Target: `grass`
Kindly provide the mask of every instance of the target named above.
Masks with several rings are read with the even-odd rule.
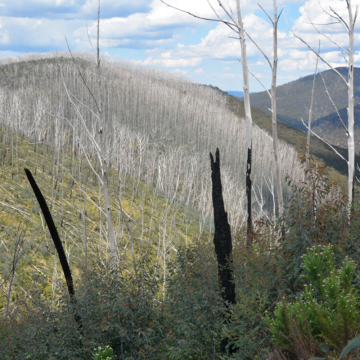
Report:
[[[56,167],[54,163],[55,151],[47,144],[35,144],[25,137],[15,134],[12,142],[10,135],[2,131],[0,135],[1,140],[5,135],[5,156],[0,166],[0,282],[4,280],[11,269],[14,244],[19,229],[26,229],[23,253],[16,274],[13,290],[14,298],[25,295],[28,282],[38,281],[40,276],[46,278],[50,288],[58,281],[54,268],[57,257],[53,244],[43,219],[40,209],[23,170],[25,166],[30,169],[45,197],[57,227],[76,280],[79,269],[84,266],[84,229],[83,210],[85,205],[86,213],[86,228],[89,266],[97,259],[106,262],[109,256],[106,234],[107,230],[105,217],[99,213],[98,204],[104,207],[101,187],[98,180],[88,165],[84,156],[76,156],[68,149],[63,150],[60,155],[57,184],[55,188]],[[131,237],[126,227],[119,206],[120,198],[126,218],[134,235],[135,255],[137,260],[149,253],[153,262],[159,265],[163,264],[164,254],[169,257],[175,256],[179,244],[190,244],[204,234],[210,239],[209,234],[198,226],[202,216],[197,212],[176,201],[171,203],[161,192],[139,181],[120,175],[113,168],[109,173],[109,182],[112,207],[112,212],[119,257],[122,262],[128,263],[127,269],[132,272],[131,247]],[[7,300],[3,296],[0,306]],[[86,193],[85,200],[80,185]]]

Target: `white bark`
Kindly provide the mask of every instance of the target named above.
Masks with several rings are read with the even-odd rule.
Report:
[[[342,81],[346,84],[348,91],[348,125],[345,129],[348,137],[348,191],[349,213],[349,219],[350,217],[350,209],[352,205],[354,197],[355,162],[354,122],[354,44],[354,29],[358,11],[357,7],[354,15],[351,4],[351,0],[346,0],[347,10],[348,8],[349,23],[347,24],[343,18],[336,12],[330,8],[333,14],[328,13],[323,9],[327,14],[338,21],[344,28],[347,31],[349,39],[349,47],[347,51],[336,42],[332,41],[334,45],[336,45],[343,54],[347,54],[348,70],[348,80],[343,76],[327,61],[303,39],[298,36],[289,28],[290,32],[298,39],[306,45],[311,51],[315,53],[318,58],[328,65],[330,69],[337,73]],[[312,23],[310,18],[310,23],[317,31],[328,39],[330,38],[325,34],[317,29],[316,25]],[[344,125],[338,113],[339,121]]]
[[[273,54],[272,75],[271,98],[271,102],[272,106],[271,110],[272,116],[272,128],[273,144],[275,165],[276,177],[276,186],[278,199],[279,215],[281,217],[284,211],[284,207],[283,192],[281,180],[281,167],[280,163],[278,146],[277,127],[276,89],[277,67],[278,58],[277,55],[277,28],[278,24],[277,5],[276,0],[273,0],[274,17],[273,22]]]
[[[310,151],[310,145],[311,131],[310,133],[312,118],[312,114],[314,98],[315,89],[316,79],[318,64],[318,57],[316,57],[316,63],[314,77],[313,82],[313,86],[312,90],[310,107],[309,111],[308,130],[307,136],[306,153],[306,165],[307,169],[309,169]],[[319,48],[318,52],[320,52],[320,41],[319,44]]]
[[[348,76],[348,195],[349,205],[351,206],[353,201],[354,195],[355,164],[355,153],[354,130],[354,31],[355,23],[352,11],[351,0],[346,0],[347,5],[348,9],[349,19],[349,44],[348,65],[349,69]]]

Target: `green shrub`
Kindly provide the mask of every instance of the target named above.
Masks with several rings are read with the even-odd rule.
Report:
[[[104,347],[106,348],[99,347],[96,349],[96,353],[94,355],[93,360],[115,360],[115,356],[111,347],[107,346]]]
[[[178,257],[178,261],[175,266],[170,271],[170,277],[166,304],[167,324],[167,344],[166,353],[169,359],[202,359],[207,360],[212,358],[214,354],[218,353],[220,347],[223,318],[222,316],[224,309],[218,286],[217,269],[216,262],[213,251],[208,251],[200,246],[180,251]]]
[[[336,269],[334,263],[334,256],[331,246],[315,246],[308,249],[302,260],[303,277],[307,283],[299,297],[293,302],[288,301],[284,298],[276,307],[273,318],[267,316],[266,321],[273,338],[275,344],[289,354],[296,354],[296,349],[294,345],[294,337],[301,337],[304,344],[313,342],[313,349],[319,349],[321,343],[326,343],[332,349],[338,351],[346,345],[348,341],[357,335],[360,321],[360,299],[355,274],[356,266],[353,260],[346,257],[340,268]]]

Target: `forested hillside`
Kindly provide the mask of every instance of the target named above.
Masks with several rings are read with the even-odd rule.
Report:
[[[108,121],[106,137],[111,157],[111,165],[121,173],[131,176],[161,190],[170,198],[177,199],[209,216],[211,212],[210,184],[208,159],[209,153],[218,147],[223,155],[224,191],[231,222],[235,227],[241,225],[245,216],[244,192],[245,179],[241,170],[246,168],[243,154],[245,122],[226,109],[226,97],[211,88],[194,84],[184,79],[162,72],[120,63],[104,62],[102,73],[104,107],[105,117]],[[95,137],[96,124],[92,111],[91,98],[79,74],[77,66],[82,71],[87,85],[96,92],[97,84],[95,69],[89,60],[82,59],[75,65],[70,58],[13,63],[3,66],[0,71],[3,79],[7,78],[6,85],[2,87],[3,111],[4,124],[22,132],[27,136],[53,144],[59,153],[67,136],[72,138],[73,145],[93,157],[94,151],[84,129],[84,123]],[[273,172],[270,137],[259,129],[254,129],[253,143],[254,153],[254,189],[258,195],[254,198],[254,209],[257,214],[274,210]],[[283,165],[282,177],[301,178],[302,173],[295,149],[282,142],[281,150]],[[286,200],[291,196],[283,179]]]
[[[273,147],[266,114],[254,111],[252,180],[254,228],[246,233],[245,173],[246,169],[245,121],[242,116],[241,101],[210,87],[196,84],[170,73],[103,59],[100,67],[95,67],[88,54],[49,54],[4,60],[0,66],[0,282],[1,286],[0,359],[58,360],[79,359],[91,360],[176,359],[300,359],[323,355],[320,346],[325,339],[333,352],[339,352],[349,339],[357,335],[360,303],[355,291],[355,264],[360,244],[358,219],[360,213],[357,193],[349,222],[347,200],[338,184],[329,179],[329,170],[317,161],[310,161],[306,172],[295,147],[281,140],[279,145],[286,210],[283,217],[278,217],[274,179]],[[214,252],[214,194],[218,197],[222,193],[225,206],[222,221],[229,220],[227,242],[229,256],[221,266],[218,251]],[[61,257],[48,220],[24,168],[32,173],[49,206],[65,255]],[[221,156],[221,187],[215,190],[209,154],[219,148]],[[220,288],[218,274],[222,271],[231,273],[235,302],[224,302],[225,290]],[[316,311],[331,322],[331,326],[311,322]],[[70,278],[64,269],[65,262],[71,270],[73,289],[68,293]],[[284,139],[292,130],[286,124],[279,129]],[[109,213],[114,232],[115,255],[112,250]],[[319,263],[326,264],[312,276],[311,269]],[[340,305],[331,287],[335,284],[341,297]],[[319,311],[316,300],[320,294],[324,305]],[[347,330],[347,338],[338,336],[344,326]],[[323,281],[328,289],[321,294]],[[110,203],[106,199],[106,185]]]
[[[338,113],[346,126],[347,126],[348,122],[347,107],[343,107],[345,108],[338,109],[338,112],[334,112],[326,116],[320,118],[315,121],[312,126],[313,131],[320,136],[330,143],[341,147],[346,149],[348,147],[347,140],[347,136],[341,123],[339,119]],[[359,132],[360,124],[360,105],[356,105],[354,109],[355,127],[355,141],[356,151],[359,155],[360,151],[360,143],[359,139],[360,131]]]
[[[326,143],[315,136],[311,134],[310,153],[324,162],[329,169],[330,177],[333,179],[345,184],[348,171],[347,165]],[[330,139],[328,139],[335,149],[340,154],[346,159],[348,155],[344,141],[345,134],[336,113],[324,118],[324,125],[321,127],[317,120],[314,122],[313,129],[318,135],[329,135]],[[293,146],[299,154],[305,154],[306,150],[306,140],[307,132],[297,128],[282,121],[278,121],[278,137],[283,141]],[[271,132],[271,116],[252,106],[252,116],[254,124],[263,130],[270,134]],[[231,96],[227,96],[227,104],[230,110],[240,117],[244,117],[245,114],[243,101]],[[339,138],[344,140],[340,143],[336,142],[334,143],[330,140]],[[360,163],[360,157],[356,154],[356,163]],[[328,118],[332,120],[330,125],[325,119]],[[341,113],[344,115],[344,109]],[[323,120],[319,119],[322,124]]]
[[[277,86],[277,115],[280,120],[300,129],[304,129],[301,118],[307,123],[308,121],[314,75],[307,76],[282,85]],[[342,80],[332,69],[321,72],[322,78],[318,72],[316,77],[316,81],[314,97],[313,121],[335,112],[327,93],[322,79],[323,78],[330,95],[339,111],[347,105],[347,91],[345,83]],[[270,99],[266,91],[250,94],[251,101],[251,105],[269,114]],[[360,68],[354,68],[354,94],[355,104],[360,104]],[[344,67],[340,67],[335,69],[346,78],[348,74],[348,68]]]

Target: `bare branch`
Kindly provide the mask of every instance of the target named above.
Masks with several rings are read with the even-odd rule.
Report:
[[[64,77],[62,72],[61,70],[63,81],[64,87],[67,94],[69,100],[73,106],[86,131],[94,146],[97,152],[100,153],[101,151],[101,149],[95,139],[90,132],[87,126],[86,125],[85,121],[82,116],[80,111],[74,102],[70,94],[66,85]],[[71,124],[72,128],[73,126],[69,120],[67,118],[66,120]]]
[[[258,5],[263,11],[267,16],[274,27],[274,20],[272,18],[262,6],[260,3],[257,3]]]
[[[345,131],[347,136],[349,136],[349,134],[348,130],[343,121],[341,117],[335,104],[332,99],[325,82],[325,79],[323,77],[321,73],[319,73],[321,77],[325,87],[325,90],[337,114],[338,118],[342,125]]]
[[[189,12],[173,6],[169,4],[162,0],[160,0],[161,2],[169,7],[174,9],[192,16],[199,19],[204,20],[216,22],[221,22],[227,25],[234,26],[234,24],[233,24],[221,19],[213,19],[201,17],[192,13]],[[215,13],[217,16],[216,12]]]
[[[4,203],[0,201],[0,205],[2,205],[10,208],[18,212],[27,218],[32,221],[31,216],[30,218],[30,214],[15,207],[8,204]]]
[[[271,93],[269,91],[261,81],[258,77],[249,70],[247,71],[261,84],[269,96],[271,100],[272,96]]]
[[[78,183],[75,178],[70,174],[72,173],[69,173],[69,174],[72,179],[76,184],[81,192],[83,192],[83,193],[90,201],[102,214],[106,216],[106,214],[101,208],[101,207],[96,204],[86,192],[86,191],[82,189],[82,188]]]
[[[87,18],[86,13],[84,13],[85,18],[86,28],[88,39],[93,53],[95,53],[91,40],[89,32]]]
[[[267,61],[271,69],[273,68],[273,66],[269,58],[268,57],[256,42],[252,38],[244,28],[244,31],[245,33],[252,42],[258,49],[262,54]]]
[[[331,42],[341,50],[344,55],[344,53],[348,54],[348,51],[345,49],[343,47],[333,40],[327,35],[323,32],[320,31],[312,21],[308,13],[307,12],[306,8],[304,6],[305,10],[305,11],[309,20],[309,22],[318,33],[323,36]]]
[[[238,28],[240,27],[238,21],[233,14],[228,11],[224,5],[223,6],[222,0],[217,0],[220,6],[224,11],[227,15],[233,22]]]
[[[267,132],[262,129],[255,123],[252,124],[255,125],[258,129],[260,131],[265,135],[272,141],[273,141],[273,139]]]
[[[347,29],[348,33],[350,33],[350,29],[349,27],[342,17],[331,7],[329,7],[330,9],[336,16],[346,29]]]
[[[300,37],[294,33],[294,32],[290,27],[287,20],[285,13],[284,15],[286,20],[287,26],[289,30],[293,35],[294,36],[302,42],[317,56],[326,64],[328,65],[328,67],[338,74],[340,78],[344,81],[347,87],[348,87],[348,83],[346,79],[342,76],[338,70],[337,70],[329,63],[319,54],[304,40]]]
[[[284,7],[283,7],[280,12],[278,16],[277,21],[278,22],[280,18],[283,13]]]
[[[315,133],[310,129],[309,128],[305,123],[303,119],[301,117],[301,120],[303,124],[306,128],[308,130],[315,136],[322,141],[327,145],[342,159],[347,163],[349,162],[334,148],[334,147],[325,140]]]
[[[338,22],[339,23],[345,28],[346,31],[347,29],[347,24],[346,26],[342,23],[338,17],[333,15],[324,9],[322,5],[319,0],[318,1],[318,3],[323,12],[329,16],[333,19],[336,19]]]
[[[99,106],[97,101],[91,90],[87,84],[79,67],[74,58],[70,48],[66,36],[65,38],[68,48],[69,51],[74,64],[75,64],[79,74],[80,75],[83,82],[89,92],[95,103],[97,108],[99,109]]]

